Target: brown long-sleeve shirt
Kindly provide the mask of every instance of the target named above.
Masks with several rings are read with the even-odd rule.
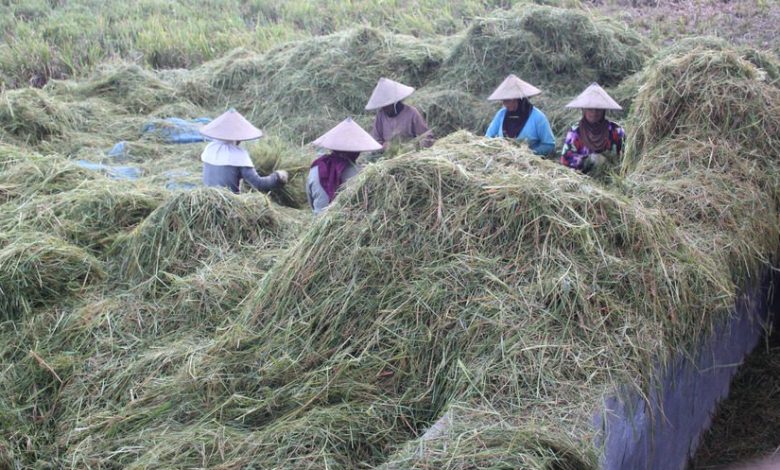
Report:
[[[405,140],[409,140],[425,135],[421,142],[423,146],[430,146],[433,142],[433,137],[430,132],[426,122],[418,110],[414,107],[405,103],[403,108],[397,116],[391,117],[381,110],[377,112],[373,128],[371,134],[376,141],[384,145],[389,142],[396,139]]]

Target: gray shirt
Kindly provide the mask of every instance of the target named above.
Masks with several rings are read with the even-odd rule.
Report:
[[[276,172],[264,177],[260,176],[253,167],[226,166],[218,166],[203,162],[203,181],[206,186],[215,187],[225,187],[237,194],[239,194],[240,180],[243,179],[256,189],[265,192],[271,191],[282,185]]]
[[[311,168],[306,181],[306,193],[310,206],[315,214],[319,214],[328,206],[330,202],[327,194],[321,185],[319,179],[319,174],[318,167],[315,166]],[[355,164],[344,169],[342,176],[344,182],[358,174],[359,169]]]

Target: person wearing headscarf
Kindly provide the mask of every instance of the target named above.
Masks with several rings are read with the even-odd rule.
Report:
[[[594,168],[603,164],[607,159],[606,155],[613,154],[616,158],[621,156],[625,137],[624,129],[614,122],[607,120],[605,116],[607,110],[621,110],[620,105],[611,98],[598,84],[594,82],[565,107],[582,109],[582,117],[579,122],[573,125],[567,133],[563,146],[560,162],[564,165],[587,173]]]
[[[247,151],[239,145],[241,141],[254,140],[259,138],[264,134],[235,110],[231,109],[200,129],[200,133],[213,141],[207,144],[201,155],[201,160],[203,164],[203,181],[205,186],[214,187],[225,187],[238,195],[240,188],[240,183],[242,179],[258,190],[266,192],[276,189],[287,183],[288,175],[285,170],[276,171],[268,176],[263,177],[258,174]]]
[[[488,98],[489,101],[501,101],[503,106],[495,115],[486,132],[486,137],[505,137],[527,142],[532,151],[539,155],[547,155],[553,151],[555,146],[555,139],[548,120],[543,112],[531,104],[530,97],[540,94],[540,90],[514,75],[510,74]]]
[[[310,206],[315,214],[321,213],[332,201],[343,184],[359,172],[356,161],[361,152],[379,150],[383,146],[351,119],[349,117],[311,143],[311,144],[331,151],[315,159],[311,166],[306,182],[306,193]]]
[[[421,145],[427,147],[433,144],[433,137],[425,120],[419,111],[413,106],[401,102],[414,92],[414,88],[386,78],[381,77],[371,95],[365,109],[369,111],[378,110],[376,116],[371,133],[372,137],[382,145],[382,150],[386,149],[390,143],[396,140],[405,141],[417,138],[421,138]]]

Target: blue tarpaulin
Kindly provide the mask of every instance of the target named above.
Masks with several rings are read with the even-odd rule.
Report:
[[[97,171],[101,171],[109,177],[115,179],[119,179],[134,180],[139,178],[142,174],[142,172],[139,168],[127,166],[115,166],[98,163],[90,162],[86,160],[77,160],[75,163],[81,167],[90,170]]]
[[[120,158],[127,156],[128,152],[128,145],[126,141],[117,142],[107,154],[109,157]]]
[[[203,125],[209,123],[212,119],[204,117],[189,120],[173,117],[157,120],[145,124],[142,130],[143,134],[153,133],[161,137],[167,143],[174,143],[179,144],[199,142],[203,142],[207,139],[199,133],[199,128]]]
[[[163,174],[169,178],[165,186],[167,190],[190,190],[194,189],[200,185],[189,182],[180,180],[192,174],[188,171],[184,170],[169,170]]]

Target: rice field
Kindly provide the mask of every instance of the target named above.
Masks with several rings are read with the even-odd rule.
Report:
[[[258,0],[101,2],[51,0],[0,3],[0,314],[0,468],[461,468],[594,469],[603,466],[604,453],[594,421],[604,398],[622,392],[647,396],[658,372],[678,359],[692,359],[703,340],[732,318],[735,298],[774,269],[780,236],[780,62],[777,36],[743,29],[741,20],[714,13],[714,2],[453,1],[271,2]],[[629,133],[624,157],[591,178],[533,154],[523,144],[481,137],[497,106],[484,98],[511,72],[544,90],[531,101],[549,116],[559,153],[564,132],[580,115],[563,105],[596,80],[625,108],[617,117]],[[374,116],[363,108],[379,76],[388,76],[418,89],[408,100],[425,115],[438,141],[428,150],[408,143],[361,159],[364,170],[341,191],[325,215],[313,218],[302,187],[316,150],[307,144],[348,115],[367,129]],[[289,185],[265,195],[245,187],[240,195],[201,185],[200,141],[177,143],[181,125],[192,130],[233,106],[266,134],[246,147],[260,173],[289,170]],[[754,399],[750,370],[767,376],[777,372],[770,355],[744,369],[732,388],[748,406],[735,413],[729,403],[702,445],[694,469],[738,462],[777,450],[773,437],[734,437]],[[771,21],[780,6],[760,0],[728,3],[746,22]],[[676,21],[660,12],[695,12]]]

